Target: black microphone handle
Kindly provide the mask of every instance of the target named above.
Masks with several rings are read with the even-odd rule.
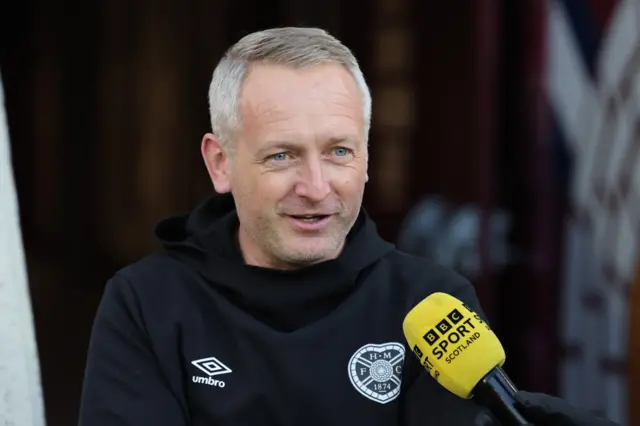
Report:
[[[499,367],[495,367],[476,385],[473,391],[473,399],[479,404],[488,408],[500,423],[504,426],[534,426],[533,423],[528,422],[524,416],[517,410],[515,395],[518,392],[516,388],[503,370]]]

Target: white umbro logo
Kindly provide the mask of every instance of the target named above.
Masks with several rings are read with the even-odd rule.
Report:
[[[201,359],[192,361],[192,364],[209,376],[224,374],[233,372],[232,370],[216,358],[214,357],[209,357]]]
[[[192,364],[207,375],[210,377],[192,376],[192,381],[195,383],[205,384],[222,388],[226,385],[224,381],[213,379],[212,376],[220,375],[233,372],[230,368],[213,356],[192,361]]]

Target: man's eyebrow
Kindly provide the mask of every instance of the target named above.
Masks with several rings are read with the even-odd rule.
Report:
[[[343,143],[357,144],[359,140],[360,139],[355,136],[349,135],[344,135],[346,136],[332,137],[328,139],[328,143],[329,145],[333,145]]]
[[[271,141],[267,142],[264,146],[257,151],[257,155],[260,156],[267,154],[269,152],[292,151],[299,149],[298,145],[290,141],[279,141]]]
[[[275,153],[285,151],[297,151],[301,149],[301,145],[291,141],[283,140],[273,140],[265,143],[263,147],[256,152],[256,156],[260,157],[270,153]],[[358,137],[351,135],[346,135],[344,136],[337,136],[326,139],[325,146],[331,146],[339,144],[348,144],[357,145],[359,140]]]

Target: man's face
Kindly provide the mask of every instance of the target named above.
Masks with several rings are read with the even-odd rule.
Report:
[[[241,98],[242,129],[236,143],[234,158],[230,160],[229,184],[236,203],[240,224],[240,244],[248,263],[279,268],[293,268],[334,258],[339,254],[349,231],[355,222],[361,206],[367,174],[367,155],[362,97],[351,74],[339,65],[329,64],[300,70],[272,65],[260,65],[253,68],[246,79]]]

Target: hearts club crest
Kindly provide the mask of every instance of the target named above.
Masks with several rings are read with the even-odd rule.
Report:
[[[395,341],[381,344],[365,344],[352,355],[348,365],[348,372],[351,383],[362,395],[373,401],[383,404],[393,401],[400,394],[402,375],[402,370],[405,354],[405,346]]]

